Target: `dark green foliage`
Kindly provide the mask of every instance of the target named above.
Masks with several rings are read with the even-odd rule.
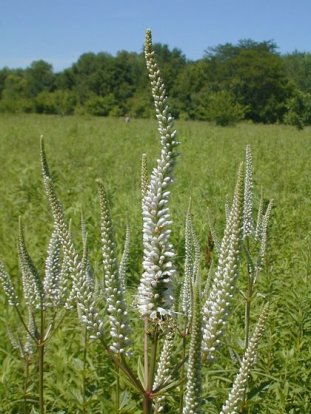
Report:
[[[257,122],[269,123],[282,122],[309,125],[311,119],[300,120],[301,114],[292,109],[293,103],[299,93],[307,94],[311,92],[311,62],[310,53],[295,52],[284,56],[278,55],[276,44],[270,41],[256,42],[252,40],[241,40],[235,45],[228,43],[207,49],[204,57],[196,61],[188,61],[181,50],[157,43],[154,47],[167,87],[172,113],[176,118],[198,120],[213,120],[222,125],[232,124],[243,118]],[[54,73],[51,65],[43,60],[35,61],[26,69],[13,69],[3,68],[0,72],[0,112],[32,112],[67,115],[75,113],[102,116],[122,116],[128,113],[131,117],[148,118],[153,117],[152,102],[149,92],[143,54],[120,51],[114,56],[107,53],[86,53],[80,56],[76,63],[59,73]],[[220,103],[224,96],[231,96],[224,106]]]
[[[301,91],[307,93],[311,93],[311,53],[305,53],[303,52],[295,51],[292,53],[286,55],[282,57],[287,75],[290,80],[294,82],[295,86]]]
[[[285,123],[296,126],[298,129],[302,129],[306,125],[311,125],[311,94],[306,92],[302,92],[297,90],[293,96],[287,101],[287,108],[288,110],[284,118]]]

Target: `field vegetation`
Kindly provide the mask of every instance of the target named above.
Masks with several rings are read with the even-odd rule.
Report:
[[[204,122],[179,121],[176,126],[181,143],[171,204],[174,229],[172,240],[178,256],[178,270],[182,275],[184,263],[184,222],[190,195],[192,199],[193,225],[200,243],[202,278],[206,279],[210,258],[214,253],[210,247],[209,215],[218,235],[222,234],[225,221],[225,201],[228,194],[231,199],[239,161],[243,158],[245,145],[250,143],[253,155],[255,196],[254,203],[258,207],[261,188],[266,203],[273,198],[274,204],[269,231],[268,246],[264,270],[259,277],[257,292],[272,303],[272,309],[259,350],[257,364],[251,378],[248,411],[252,413],[310,413],[311,358],[310,279],[311,245],[310,210],[311,188],[308,166],[311,154],[311,129],[299,131],[292,127],[279,125],[271,126],[242,124],[224,129]],[[141,260],[142,254],[141,227],[140,161],[142,153],[147,153],[149,171],[158,153],[158,142],[155,120],[134,120],[127,124],[121,119],[110,118],[41,116],[37,115],[2,115],[0,131],[1,176],[0,183],[1,260],[7,265],[15,285],[21,287],[16,248],[18,233],[18,216],[23,217],[27,245],[37,267],[44,268],[45,253],[53,226],[40,175],[39,136],[43,135],[56,187],[67,217],[72,220],[71,228],[76,244],[81,246],[80,225],[81,209],[87,227],[91,263],[97,275],[102,272],[99,226],[100,214],[95,178],[104,178],[111,208],[119,255],[121,256],[127,222],[131,227],[131,241],[127,281],[133,296],[141,276]],[[115,394],[115,377],[111,364],[96,342],[88,342],[87,353],[84,346],[85,336],[75,313],[69,313],[46,350],[45,389],[47,412],[62,413],[94,413],[111,412]],[[0,412],[7,413],[35,412],[38,405],[36,362],[31,356],[23,358],[13,349],[6,331],[8,327],[22,338],[20,325],[11,309],[7,307],[5,296],[1,294],[1,351]],[[204,397],[208,397],[209,412],[219,412],[239,364],[230,350],[238,349],[243,337],[243,303],[238,299],[224,339],[226,347],[220,352],[212,369],[205,374],[203,385]],[[127,385],[121,383],[123,413],[140,413],[139,402],[126,391]],[[168,403],[171,409],[177,410],[174,391]],[[260,309],[255,299],[253,323]],[[245,284],[242,273],[238,288],[244,289]]]
[[[174,119],[170,113],[166,92],[154,54],[151,31],[146,30],[145,55],[157,122],[138,120],[129,123],[119,119],[19,117],[3,117],[2,170],[1,242],[4,259],[0,261],[0,279],[5,295],[1,296],[2,375],[0,383],[1,411],[7,413],[140,413],[178,412],[184,414],[221,413],[310,413],[309,389],[310,379],[310,239],[308,209],[310,187],[306,168],[310,150],[310,130],[299,131],[283,126],[266,127],[244,124],[224,130],[206,123],[179,122],[180,138],[176,138]],[[224,102],[230,98],[221,92],[219,96]],[[178,154],[180,139],[185,149]],[[160,136],[160,143],[155,134],[156,128]]]

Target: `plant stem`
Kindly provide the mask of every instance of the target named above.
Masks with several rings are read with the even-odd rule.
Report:
[[[150,361],[149,371],[148,384],[148,391],[151,392],[152,390],[154,380],[156,363],[157,352],[158,340],[158,327],[156,324],[152,338],[151,350]]]
[[[245,297],[245,317],[244,350],[245,353],[249,343],[250,329],[251,306],[253,292],[254,276],[251,270],[250,264],[251,263],[247,262],[247,291]],[[242,407],[241,410],[242,414],[247,414],[247,403],[246,398],[248,383],[247,381],[243,395]],[[247,236],[245,241],[247,250],[249,253],[249,237]]]
[[[83,360],[83,402],[82,413],[85,414],[86,412],[86,378],[87,364],[88,336],[88,332],[86,326],[84,329],[84,341]]]
[[[24,388],[24,394],[23,398],[24,402],[24,414],[27,414],[27,391],[28,385],[29,369],[30,363],[28,358],[26,358],[25,361],[25,371]]]
[[[115,406],[116,414],[118,414],[120,411],[120,368],[118,365],[116,368],[116,397]]]
[[[147,389],[148,385],[148,376],[149,370],[148,351],[148,334],[149,336],[148,329],[148,320],[149,319],[145,318],[144,323],[144,388]]]
[[[143,414],[152,414],[153,410],[152,399],[152,389],[154,381],[157,354],[158,338],[158,326],[156,325],[152,334],[148,333],[148,322],[146,318],[145,321],[144,344],[144,375],[145,373],[144,383],[145,389],[143,401]],[[150,338],[152,342],[151,344],[150,355],[150,361],[149,363],[148,346],[148,341]]]
[[[40,317],[40,336],[38,340],[39,363],[39,412],[40,414],[44,414],[45,412],[44,401],[44,350],[45,346],[44,335],[44,311],[42,306],[41,304]]]
[[[179,410],[179,414],[182,414],[183,410],[184,394],[184,382],[182,382],[180,386],[180,399]],[[186,356],[186,331],[185,331],[182,337],[182,360],[184,360]],[[184,363],[181,368],[181,379],[185,378],[184,377],[184,372],[185,370]]]
[[[146,414],[152,414],[152,400],[148,394],[149,393],[145,393],[143,401],[143,413]]]
[[[246,297],[245,308],[245,336],[244,341],[245,351],[247,348],[249,340],[250,328],[250,324],[251,304],[253,292],[253,277],[249,263],[247,263],[247,292],[245,296]],[[247,250],[249,253],[249,237],[247,236],[245,241]]]

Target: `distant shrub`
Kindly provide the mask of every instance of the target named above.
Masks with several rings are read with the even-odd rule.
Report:
[[[0,101],[0,112],[17,113],[29,113],[34,112],[35,108],[34,102],[30,99],[26,98],[22,98],[18,97],[19,98],[5,98],[1,100]]]
[[[284,121],[286,124],[293,125],[300,129],[307,125],[311,125],[311,94],[302,92],[297,90],[294,96],[290,98],[287,102],[287,108],[288,110],[284,117]]]
[[[85,104],[85,108],[87,113],[91,115],[98,116],[108,116],[113,109],[115,108],[116,104],[116,100],[113,94],[109,94],[103,97],[99,96],[93,96],[88,99]]]
[[[235,101],[233,96],[229,92],[225,91],[219,91],[209,95],[206,109],[206,113],[208,120],[215,121],[216,125],[223,126],[233,125],[240,121],[240,120],[244,119],[247,108]]]

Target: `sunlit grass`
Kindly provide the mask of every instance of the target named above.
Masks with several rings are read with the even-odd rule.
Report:
[[[311,229],[310,211],[311,189],[310,171],[311,147],[311,128],[300,131],[290,127],[241,124],[233,128],[219,128],[206,123],[176,122],[180,142],[180,158],[174,174],[176,182],[172,198],[172,216],[176,224],[173,237],[182,268],[184,218],[190,194],[192,198],[193,222],[202,246],[206,245],[208,234],[207,206],[220,236],[224,225],[224,203],[227,193],[231,197],[239,161],[243,158],[245,144],[251,144],[255,175],[255,194],[259,195],[262,185],[265,200],[274,199],[271,235],[266,274],[261,277],[259,291],[269,295],[275,305],[264,347],[260,352],[261,374],[255,373],[256,381],[262,389],[258,413],[309,413],[307,385],[311,383],[310,350],[310,299]],[[74,235],[79,238],[80,211],[83,207],[89,233],[91,250],[94,254],[95,265],[100,273],[101,266],[98,225],[99,221],[99,207],[95,180],[99,177],[104,179],[111,202],[114,224],[120,246],[123,241],[127,220],[131,223],[133,234],[132,254],[130,262],[131,285],[137,285],[140,271],[137,258],[141,253],[140,226],[140,161],[142,153],[148,153],[148,165],[152,166],[158,151],[158,140],[155,121],[135,120],[126,125],[122,119],[36,116],[32,115],[1,116],[0,131],[0,257],[5,260],[16,282],[17,268],[16,247],[18,216],[23,215],[29,249],[40,267],[41,252],[46,250],[52,222],[41,182],[39,155],[39,137],[44,134],[46,147],[59,195],[68,217],[72,218]],[[50,387],[51,412],[59,412],[67,405],[69,413],[75,412],[76,396],[80,391],[81,377],[75,375],[80,359],[80,329],[70,322],[65,328],[66,344],[63,349],[62,335],[56,343],[58,363],[50,361],[48,380]],[[7,311],[1,294],[0,357],[4,362],[0,384],[0,411],[5,413],[18,412],[16,401],[22,398],[20,393],[22,366],[12,351],[5,333]],[[90,373],[90,384],[109,394],[109,377],[105,368],[106,361],[96,362],[96,344],[91,349]],[[101,412],[100,401],[92,401],[93,412]],[[71,369],[64,373],[61,361]],[[33,389],[28,393],[32,399],[37,391]],[[69,393],[64,397],[58,397],[64,389]],[[222,382],[222,387],[231,385]]]

